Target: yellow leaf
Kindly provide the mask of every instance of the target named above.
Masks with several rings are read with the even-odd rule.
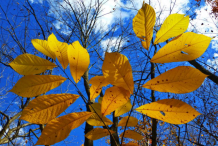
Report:
[[[105,92],[105,94],[102,101],[101,112],[103,115],[104,116],[105,116],[116,110],[117,108],[123,105],[128,101],[130,97],[130,93],[126,90],[125,90],[122,88],[114,86],[115,87],[112,87],[108,88]]]
[[[99,97],[98,99],[98,103],[100,103],[101,105],[103,98],[104,97]]]
[[[132,107],[131,101],[130,99],[127,103],[115,110],[115,117],[119,117],[121,115],[130,111]]]
[[[206,50],[210,43],[211,39],[211,38],[201,34],[197,34],[192,32],[188,32],[183,34],[182,35],[174,40],[171,41],[162,48],[155,54],[151,60],[151,62],[158,63],[179,62],[180,61],[188,61],[193,60],[201,56]]]
[[[106,129],[99,128],[95,128],[93,129],[86,134],[85,137],[91,140],[95,140],[99,139],[108,135],[110,135],[109,131]],[[111,134],[116,133],[114,131],[110,130]]]
[[[36,49],[40,52],[51,58],[55,60],[56,58],[56,56],[54,52],[50,49],[47,41],[45,40],[36,39],[32,39],[31,41],[32,43],[35,48]]]
[[[149,89],[161,92],[181,93],[188,93],[193,91],[200,87],[204,80],[208,75],[203,74],[201,71],[190,66],[179,66],[164,73],[149,81],[143,85],[143,87]]]
[[[63,42],[58,41],[55,35],[52,33],[48,38],[48,44],[50,48],[53,52],[55,52],[56,57],[57,55],[58,60],[62,66],[64,70],[65,69],[66,69],[68,65],[68,63],[69,63],[67,54],[68,44]]]
[[[97,112],[98,115],[102,116],[101,111],[101,104],[99,103],[94,103],[90,105],[89,106],[89,107],[92,113],[93,111],[93,113]]]
[[[103,77],[105,76],[96,76],[92,78],[91,78],[89,82],[89,83],[93,85],[91,86],[90,91],[90,100],[92,100],[96,98],[100,93],[103,86],[107,86],[109,84],[108,81]]]
[[[166,41],[167,40],[172,37],[178,36],[179,35],[186,31],[188,27],[189,23],[189,16],[185,16],[184,14],[172,14],[170,15],[166,18],[159,31],[157,32],[154,44],[155,44]]]
[[[67,79],[65,78],[60,76],[50,75],[28,75],[23,77],[22,77],[9,92],[12,92],[20,96],[25,97],[34,97],[41,94],[45,93],[48,91],[53,89],[57,87],[61,84]]]
[[[113,124],[109,119],[103,116],[102,117],[101,110],[101,104],[99,103],[95,103],[90,105],[89,106],[89,107],[91,111],[92,113],[93,111],[93,114],[87,121],[88,124],[94,126],[102,126],[109,125]],[[96,111],[97,113],[97,114],[95,113]]]
[[[138,122],[137,118],[133,117],[125,116],[127,117],[123,117],[118,124],[118,126],[126,126],[126,122],[128,127],[132,126],[136,126]],[[128,124],[127,121],[128,120]],[[130,119],[128,119],[128,118],[129,118]]]
[[[49,94],[51,95],[46,95],[40,96],[34,99],[29,103],[27,107],[25,107],[20,118],[21,119],[27,121],[31,123],[38,124],[45,124],[49,122],[51,120],[55,118],[71,105],[79,96],[80,95],[68,94]]]
[[[120,133],[120,137],[122,137],[130,138],[136,140],[142,140],[143,138],[143,136],[136,132],[131,130],[126,130],[124,136],[123,136],[123,132],[121,135]]]
[[[126,144],[122,144],[122,146],[140,146],[136,143],[130,142]]]
[[[39,74],[47,70],[47,69],[51,69],[57,66],[53,63],[47,60],[34,55],[28,54],[23,54],[21,55],[20,55],[16,58],[10,63],[9,64],[15,71],[22,75],[30,75]]]
[[[94,114],[87,120],[86,121],[89,125],[96,126],[101,126],[110,125],[114,123],[112,122],[110,122],[112,121],[107,118],[102,116],[99,117],[96,113],[92,113]]]
[[[156,16],[154,9],[149,5],[145,3],[143,3],[142,8],[138,11],[137,15],[133,18],[133,29],[137,37],[146,41],[142,41],[143,47],[148,50],[150,46],[150,42],[152,38],[153,34],[153,28],[155,24]]]
[[[126,56],[116,52],[112,53],[107,53],[106,51],[105,58],[105,59],[103,63],[102,69],[104,77],[106,78],[109,83],[116,86],[121,87],[127,90],[132,94],[133,93],[134,85],[132,73],[132,69],[130,64]]]
[[[36,145],[52,145],[65,139],[69,135],[70,131],[78,127],[86,121],[92,114],[91,112],[79,112],[77,113],[71,113],[67,115],[54,119],[47,124],[37,142]]]
[[[89,54],[86,49],[81,46],[79,42],[80,41],[75,41],[75,42],[70,45],[69,44],[68,51],[68,60],[69,58],[70,68],[71,74],[75,82],[78,83],[80,80],[81,76],[83,76],[83,75],[88,68],[90,61]]]
[[[140,112],[150,117],[157,119],[173,124],[183,124],[187,123],[191,121],[199,115],[200,115],[200,113],[196,111],[196,110],[186,103],[176,99],[163,99],[165,100],[160,100],[156,102],[151,102],[153,103],[143,105],[137,108],[136,111]]]

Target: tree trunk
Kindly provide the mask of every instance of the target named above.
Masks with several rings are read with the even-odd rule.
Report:
[[[90,111],[89,104],[91,103],[90,98],[90,88],[88,78],[88,69],[84,74],[83,76],[85,89],[88,97],[88,103],[86,105],[87,111]],[[85,136],[85,141],[84,146],[93,146],[93,141],[89,139],[88,140]],[[85,130],[85,134],[89,132],[89,131],[93,129],[93,126],[89,125],[86,121]]]

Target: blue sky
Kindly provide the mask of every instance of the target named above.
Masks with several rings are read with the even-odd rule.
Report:
[[[169,14],[178,13],[183,14],[187,13],[193,17],[193,19],[190,19],[190,23],[187,31],[194,31],[194,32],[206,35],[210,37],[215,37],[211,42],[211,44],[200,60],[212,66],[216,69],[218,62],[218,37],[217,20],[211,17],[210,12],[211,8],[210,5],[206,5],[205,3],[201,3],[200,7],[196,7],[195,1],[183,0],[176,0],[171,2],[171,0],[152,0],[150,5],[154,7],[157,16],[161,14],[158,20],[156,20],[157,29],[161,23],[162,24],[165,19]],[[124,29],[126,26],[136,14],[138,9],[140,9],[143,1],[139,0],[135,1],[132,3],[128,1],[118,0],[109,0],[104,4],[94,32],[100,35],[104,35],[104,33],[112,27],[118,20],[122,20]],[[0,105],[0,109],[1,111],[5,110],[8,105],[11,111],[19,109],[13,109],[19,102],[20,97],[18,97],[14,94],[6,92],[6,89],[10,89],[14,83],[11,83],[9,78],[14,78],[13,82],[18,80],[21,76],[16,73],[12,70],[7,68],[7,72],[4,72],[5,67],[0,63],[1,70],[0,71],[1,75],[0,80],[0,99],[2,102]],[[132,41],[139,41],[136,37],[132,40],[127,36],[122,40],[118,37],[121,32],[120,28],[118,26],[114,31],[115,35],[112,37],[109,36],[102,40],[99,47],[103,49],[99,51],[104,59],[104,51],[106,50],[110,52],[117,49],[116,47],[119,43],[121,48],[129,45]],[[54,16],[52,17],[59,18],[62,14],[64,16],[65,11],[59,7],[54,5],[53,0],[44,1],[42,0],[30,0],[33,7],[39,9],[43,7],[43,4],[49,8],[47,11],[49,16]],[[79,145],[83,144],[84,140],[84,124],[76,129],[72,131],[69,137],[64,141],[55,145]],[[76,93],[72,85],[67,81],[59,87],[47,93],[58,93],[63,92],[72,93]],[[62,114],[73,112],[77,112],[81,109],[85,110],[84,103],[80,97],[75,103]],[[52,26],[59,30],[62,34],[69,35],[69,28],[63,25],[61,21],[54,21]],[[165,64],[160,68],[162,73],[163,71],[173,68],[179,65],[191,65],[188,63],[172,63],[170,64]],[[28,43],[28,53],[34,53],[35,51],[33,47],[29,41]],[[162,99],[168,97],[167,93],[157,93],[156,95]],[[97,145],[105,145],[104,137],[94,143]],[[125,55],[131,60],[132,57],[131,50],[126,50]],[[79,88],[80,86],[81,91],[85,92],[82,81],[78,83]],[[60,69],[54,69],[53,74],[60,75]],[[91,59],[91,63],[99,63],[99,67],[103,63]],[[19,9],[14,10],[12,9],[8,12],[20,13]],[[80,0],[68,0],[73,4]],[[65,3],[63,1],[59,1],[63,6],[67,8]],[[34,21],[30,24],[33,28],[36,25]],[[17,6],[17,8],[21,7],[23,1],[19,0],[20,6]],[[85,4],[88,5],[90,1],[88,0],[84,0]],[[138,55],[140,59],[144,56],[138,52]],[[4,6],[4,2],[1,0],[0,5]],[[135,65],[134,61],[130,61],[131,65]],[[70,75],[69,66],[67,70],[68,75]],[[35,39],[31,34],[29,39]],[[59,14],[56,13],[56,10],[61,10]],[[73,40],[76,41],[77,37],[73,36]],[[19,54],[13,53],[14,58]],[[179,99],[185,100],[182,95]],[[144,66],[140,65],[137,69],[139,69]],[[68,141],[72,141],[73,143],[67,144]],[[41,34],[38,38],[43,39]],[[4,18],[3,17],[1,12],[0,18]],[[162,46],[166,45],[163,42],[161,45]],[[37,141],[34,137],[33,142]],[[0,43],[1,47],[3,45],[1,41]],[[43,56],[40,53],[36,55]],[[176,96],[171,94],[170,98],[171,97]],[[12,112],[7,114],[13,115]],[[21,32],[24,30],[19,30],[17,31]],[[135,81],[138,77],[134,77]],[[149,90],[145,91],[150,93]],[[95,1],[92,1],[94,5]],[[144,1],[147,3],[150,1]],[[130,39],[130,43],[127,40]],[[189,96],[193,96],[190,93]],[[12,20],[14,18],[9,18]],[[22,23],[21,25],[26,25]],[[57,38],[60,40],[62,38]],[[145,52],[147,50],[142,50]],[[11,101],[13,101],[11,106]],[[20,140],[23,142],[25,140]]]

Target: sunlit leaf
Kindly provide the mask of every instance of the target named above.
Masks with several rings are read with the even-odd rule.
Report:
[[[109,125],[113,124],[109,119],[103,116],[102,117],[101,110],[101,104],[99,103],[95,103],[90,105],[89,106],[90,109],[93,113],[92,117],[91,115],[90,117],[87,121],[87,123],[93,126],[102,126]],[[95,113],[96,112],[98,113]]]
[[[57,55],[58,60],[62,66],[64,70],[65,69],[66,69],[68,65],[69,61],[68,60],[67,50],[68,48],[68,44],[63,42],[58,41],[55,35],[52,33],[48,38],[48,44],[50,48],[53,52],[55,52],[56,57]]]
[[[23,54],[21,55],[20,55],[16,58],[10,63],[9,64],[15,71],[22,75],[30,75],[39,74],[47,70],[47,69],[51,69],[57,66],[53,63],[47,60],[34,55],[28,54]]]
[[[109,125],[113,124],[113,122],[107,118],[103,116],[100,116],[100,117],[95,113],[94,112],[92,116],[90,116],[90,118],[85,121],[90,125],[95,126],[102,126]]]
[[[116,132],[112,131],[111,129],[109,134],[109,131],[106,129],[99,128],[95,128],[93,129],[86,134],[85,137],[91,140],[96,140],[106,136],[110,135],[110,132],[112,134]]]
[[[130,111],[132,107],[131,100],[128,101],[128,102],[117,109],[115,111],[115,117],[119,117],[121,115]]]
[[[91,78],[89,82],[89,83],[93,85],[91,86],[90,91],[90,100],[92,100],[96,98],[100,93],[103,86],[107,86],[109,84],[107,80],[102,76],[96,76],[92,78]]]
[[[35,48],[36,49],[40,52],[49,57],[55,60],[56,58],[56,56],[54,52],[50,49],[47,41],[45,40],[36,39],[32,39],[31,41],[33,45]]]
[[[79,96],[80,95],[68,94],[49,94],[51,95],[46,95],[40,96],[34,99],[29,103],[27,107],[25,107],[20,118],[21,119],[27,121],[31,123],[38,124],[45,124],[49,122],[51,120],[55,118],[60,114],[76,100]]]
[[[123,136],[123,132],[121,135],[120,133],[120,137],[122,137],[130,138],[136,140],[142,140],[143,138],[143,136],[136,132],[131,130],[126,130],[124,136]]]
[[[37,142],[36,145],[52,145],[65,139],[70,134],[71,130],[72,130],[78,127],[86,121],[92,114],[91,112],[80,112],[76,113],[71,113],[67,115],[54,119],[47,124]]]
[[[180,61],[188,61],[193,60],[201,56],[206,50],[210,43],[211,39],[211,38],[201,34],[197,34],[192,32],[188,32],[181,35],[181,36],[176,39],[171,41],[162,48],[155,54],[151,60],[151,62],[158,63],[179,62]]]
[[[116,110],[117,108],[123,105],[128,101],[130,97],[130,93],[126,90],[122,88],[114,86],[115,87],[112,87],[108,88],[105,92],[105,94],[102,101],[101,112],[103,115],[104,116],[105,116]]]
[[[155,44],[166,41],[167,40],[172,37],[178,36],[179,35],[186,31],[188,27],[189,23],[189,16],[185,16],[184,14],[171,14],[166,18],[159,31],[157,32],[154,44]]]
[[[127,116],[125,117],[123,117],[118,124],[118,126],[128,126],[128,127],[131,126],[136,126],[138,122],[137,118],[133,117],[129,116],[131,117]],[[128,120],[128,124],[127,121],[127,119]],[[127,122],[127,125],[126,124]]]
[[[69,44],[68,51],[68,60],[69,58],[70,68],[71,74],[75,82],[77,83],[81,80],[80,79],[85,72],[88,68],[90,61],[89,54],[86,49],[81,46],[79,42],[80,41],[75,41],[75,42],[70,45]]]
[[[193,91],[200,87],[204,80],[208,75],[203,74],[201,71],[190,66],[179,66],[164,73],[149,81],[143,85],[143,87],[149,89],[161,92],[181,93],[188,93]]]
[[[47,92],[48,91],[53,89],[57,87],[61,84],[67,79],[65,78],[60,76],[50,75],[29,75],[22,77],[15,85],[10,91],[20,96],[25,97],[33,97]]]
[[[196,110],[186,103],[176,99],[163,99],[165,100],[160,100],[156,102],[151,102],[153,103],[143,105],[137,108],[136,111],[140,112],[150,117],[157,119],[173,124],[183,124],[187,123],[191,121],[199,115],[200,115],[200,113],[196,111]]]
[[[143,40],[142,43],[144,48],[148,50],[150,46],[150,42],[152,38],[153,34],[153,28],[155,24],[156,16],[156,14],[153,8],[149,5],[145,3],[144,2],[142,8],[138,11],[137,15],[133,18],[133,29],[137,37],[138,37]]]
[[[133,93],[134,85],[132,73],[132,69],[130,64],[126,56],[116,52],[112,53],[107,53],[106,51],[105,58],[105,59],[103,63],[102,69],[104,77],[106,78],[109,83],[116,86],[121,87],[129,91],[130,91],[131,95]]]
[[[101,105],[103,98],[104,97],[99,97],[98,99],[98,103],[100,103]]]

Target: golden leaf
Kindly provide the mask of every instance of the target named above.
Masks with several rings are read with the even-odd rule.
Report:
[[[143,85],[143,87],[149,89],[161,92],[181,93],[188,93],[193,91],[200,87],[204,80],[208,75],[203,74],[201,71],[190,66],[179,66],[164,73],[149,81]]]
[[[58,41],[55,35],[52,33],[48,38],[48,44],[50,48],[53,52],[55,52],[56,57],[57,55],[58,60],[62,66],[64,70],[65,69],[66,69],[68,65],[68,63],[69,63],[67,54],[68,44],[63,42]]]
[[[133,126],[133,127],[137,125],[138,121],[137,118],[133,117],[125,116],[127,117],[123,117],[118,124],[118,126],[128,126],[128,127]],[[127,121],[127,119],[128,120],[128,124]],[[127,125],[126,124],[127,122]]]
[[[181,35],[181,36],[171,41],[162,48],[155,54],[151,60],[151,62],[158,63],[165,63],[172,62],[187,61],[194,60],[202,55],[206,50],[210,43],[211,39],[211,38],[201,34],[196,34],[192,32],[188,32]]]
[[[153,34],[153,28],[155,24],[156,16],[156,14],[153,8],[149,5],[145,3],[143,3],[142,8],[138,11],[137,15],[133,18],[133,29],[137,37],[143,40],[142,43],[143,47],[148,50],[150,46],[150,42],[152,38]]]
[[[179,35],[186,31],[188,27],[189,23],[189,16],[185,16],[184,14],[172,14],[168,16],[162,25],[159,31],[157,32],[154,44],[155,44],[166,41],[167,40],[172,37],[178,36]]]
[[[96,76],[92,78],[91,78],[89,82],[89,83],[93,85],[91,86],[90,91],[90,100],[92,100],[96,98],[100,93],[102,89],[103,86],[107,86],[109,84],[108,81],[103,77],[105,76]]]
[[[54,52],[50,49],[47,41],[45,40],[36,39],[32,39],[31,41],[33,45],[35,48],[36,49],[40,52],[49,57],[55,60],[56,58],[56,56]]]
[[[66,138],[67,138],[71,131],[72,130],[78,127],[86,121],[92,114],[92,112],[79,112],[77,113],[71,113],[67,115],[59,117],[50,121],[43,130],[43,131],[36,144],[37,145],[52,145],[65,139]]]
[[[187,123],[191,121],[199,115],[200,115],[200,113],[196,111],[196,110],[186,103],[176,99],[165,99],[143,105],[137,108],[136,111],[140,112],[150,117],[157,119],[173,124],[183,124]]]
[[[91,140],[96,140],[106,136],[110,135],[109,131],[106,129],[99,128],[95,128],[93,129],[86,134],[85,137]],[[111,134],[116,133],[114,131],[110,130]]]
[[[128,101],[128,102],[117,109],[115,111],[115,117],[119,117],[121,115],[130,111],[132,107],[131,100]]]
[[[12,92],[20,96],[25,97],[33,97],[47,92],[48,91],[53,89],[57,87],[61,84],[67,79],[65,78],[60,76],[50,75],[29,75],[22,77],[9,92]]]
[[[109,125],[113,124],[109,119],[103,116],[102,117],[101,110],[101,104],[99,103],[95,103],[90,105],[89,106],[90,109],[93,113],[92,117],[91,115],[90,117],[87,121],[88,124],[94,126],[102,126]]]
[[[143,136],[136,132],[131,130],[126,130],[124,135],[123,137],[123,133],[119,135],[121,136],[120,137],[130,138],[136,140],[142,140],[143,138]]]
[[[80,79],[86,71],[88,68],[90,61],[89,54],[86,49],[81,46],[79,42],[80,41],[75,41],[75,42],[70,45],[69,44],[68,51],[68,57],[70,65],[70,68],[71,74],[75,82],[77,83],[81,80]]]
[[[126,90],[122,88],[114,86],[115,87],[112,87],[108,88],[105,92],[105,94],[102,101],[101,112],[103,115],[104,116],[105,116],[116,110],[117,108],[123,105],[128,101],[130,97],[130,93]]]
[[[116,52],[112,53],[107,53],[106,51],[105,58],[102,68],[103,74],[107,81],[111,84],[116,86],[121,87],[127,90],[132,94],[133,93],[134,85],[132,73],[132,69],[130,64],[126,56]]]
[[[68,94],[49,94],[51,95],[46,95],[40,96],[34,99],[29,103],[27,107],[25,107],[20,118],[21,119],[27,121],[31,123],[38,124],[45,124],[49,122],[51,120],[55,118],[71,105],[79,96],[80,95]]]
[[[53,63],[47,60],[34,55],[28,54],[23,54],[21,55],[20,55],[16,58],[10,63],[9,64],[15,71],[22,75],[30,75],[39,74],[47,70],[47,69],[51,69],[57,66]]]

